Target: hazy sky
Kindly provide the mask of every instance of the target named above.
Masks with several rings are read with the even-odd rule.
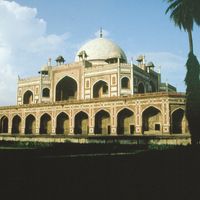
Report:
[[[66,0],[22,0],[10,1],[0,0],[0,95],[0,105],[16,104],[17,77],[37,76],[37,73],[42,65],[46,64],[49,57],[54,61],[58,55],[63,55],[67,62],[73,62],[77,51],[81,45],[91,39],[97,37],[99,28],[103,26],[104,36],[116,42],[125,52],[129,61],[133,58],[135,60],[138,55],[145,54],[147,62],[152,61],[157,67],[161,66],[162,80],[167,81],[178,88],[178,91],[185,91],[184,81],[185,73],[185,67],[188,51],[188,42],[187,33],[178,29],[165,13],[168,4],[163,0]],[[195,53],[200,59],[200,29],[195,26],[193,32]]]

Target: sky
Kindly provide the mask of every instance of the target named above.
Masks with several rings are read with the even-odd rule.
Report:
[[[129,63],[132,58],[135,64],[137,56],[145,54],[146,62],[153,62],[157,70],[161,67],[162,81],[167,82],[175,86],[181,92],[185,91],[184,77],[186,72],[185,65],[189,49],[187,33],[174,26],[173,22],[165,12],[168,5],[164,0],[75,0],[18,0],[12,1],[0,0],[0,101],[0,105],[15,105],[16,101],[17,83],[18,77],[23,78],[34,76],[38,76],[38,71],[47,63],[48,58],[52,58],[52,63],[55,64],[55,60],[58,55],[62,55],[65,59],[67,63],[73,62],[77,51],[86,42],[97,37],[101,26],[103,29],[104,37],[110,39],[118,44],[123,49],[127,56]],[[200,59],[200,27],[194,26],[193,34],[195,55]]]

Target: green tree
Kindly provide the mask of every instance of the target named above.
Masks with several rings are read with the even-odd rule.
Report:
[[[169,17],[174,21],[175,25],[181,29],[183,28],[188,33],[189,45],[190,53],[189,51],[188,59],[186,64],[187,72],[185,80],[186,86],[187,86],[186,91],[186,115],[188,122],[192,140],[192,144],[196,144],[200,142],[200,68],[199,63],[196,57],[193,52],[193,43],[192,32],[194,24],[200,25],[200,0],[166,0],[170,4],[165,13],[171,12]]]

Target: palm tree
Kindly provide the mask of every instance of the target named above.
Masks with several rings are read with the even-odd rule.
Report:
[[[171,11],[170,17],[174,22],[176,26],[177,26],[181,29],[183,28],[184,30],[188,32],[188,33],[190,52],[193,53],[193,44],[192,33],[194,21],[197,25],[200,25],[200,4],[199,0],[167,0],[168,4],[169,2],[170,4],[165,13],[169,13],[167,12]]]
[[[188,58],[186,65],[187,71],[185,82],[187,86],[186,91],[186,117],[188,121],[189,129],[191,134],[192,144],[200,144],[200,118],[200,79],[199,81],[200,68],[199,63],[196,57],[193,53],[190,52]]]
[[[192,140],[192,144],[200,143],[200,129],[199,125],[200,113],[200,66],[198,61],[196,57],[193,53],[193,43],[192,32],[194,23],[200,26],[200,4],[199,0],[166,0],[170,4],[166,11],[167,14],[171,10],[170,17],[174,22],[181,30],[183,28],[188,33],[189,43],[189,47],[190,51],[188,57],[187,63],[186,64],[187,72],[185,80],[186,86],[187,86],[186,91],[186,115],[188,122]]]

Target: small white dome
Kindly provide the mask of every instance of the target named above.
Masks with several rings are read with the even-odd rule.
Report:
[[[79,50],[76,55],[75,61],[79,61],[79,56],[82,51],[85,51],[87,55],[87,60],[90,61],[105,61],[109,59],[115,58],[119,58],[125,62],[127,62],[127,60],[126,56],[124,52],[118,45],[111,41],[107,39],[103,38],[99,38],[92,40],[83,45]]]

